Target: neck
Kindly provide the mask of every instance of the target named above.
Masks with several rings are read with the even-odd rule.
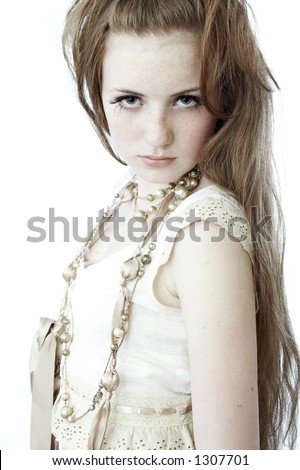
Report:
[[[155,195],[158,190],[168,188],[170,182],[162,183],[154,183],[144,180],[138,176],[136,176],[135,181],[137,183],[138,187],[138,198],[141,199],[146,199],[146,197],[150,194],[151,194]]]

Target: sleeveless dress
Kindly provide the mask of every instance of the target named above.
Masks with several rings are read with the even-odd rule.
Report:
[[[218,224],[241,243],[253,262],[253,250],[250,234],[250,228],[242,207],[233,196],[216,185],[212,184],[191,194],[172,213],[172,226],[165,224],[157,237],[155,254],[143,277],[138,283],[131,307],[129,330],[118,353],[118,370],[121,382],[111,401],[111,410],[102,449],[115,450],[178,450],[195,449],[193,434],[191,389],[188,351],[184,321],[179,308],[172,308],[159,302],[155,297],[152,286],[159,267],[169,260],[176,237],[175,224],[178,229],[188,226],[191,222],[190,215]],[[71,353],[68,359],[68,379],[72,402],[75,410],[86,411],[91,403],[106,364],[111,341],[111,323],[116,297],[120,289],[120,268],[122,263],[134,254],[136,246],[132,243],[99,262],[92,264],[85,263],[79,268],[72,294],[72,303],[74,330]],[[94,416],[92,411],[77,421],[70,423],[60,417],[60,410],[63,403],[59,394],[53,408],[52,419],[52,432],[59,444],[59,449],[87,449],[88,436]]]

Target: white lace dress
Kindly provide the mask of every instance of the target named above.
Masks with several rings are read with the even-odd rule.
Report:
[[[176,235],[173,229],[165,225],[158,236],[155,255],[144,276],[139,282],[133,298],[129,331],[118,353],[118,370],[121,381],[118,391],[113,397],[111,411],[102,449],[158,450],[163,449],[195,449],[193,435],[191,390],[188,352],[184,321],[180,309],[170,307],[158,302],[151,288],[159,266],[167,262],[171,253]],[[120,287],[120,265],[134,254],[135,247],[132,243],[100,262],[79,269],[72,295],[72,302],[74,322],[74,337],[68,362],[68,376],[73,409],[85,411],[91,403],[107,361],[111,340],[111,319],[116,297]],[[171,216],[178,217],[178,228],[189,225],[191,212],[193,216],[217,223],[239,241],[252,259],[252,250],[249,225],[242,208],[233,196],[214,184],[193,193],[177,207]],[[60,417],[62,402],[59,394],[53,409],[52,432],[58,441],[60,449],[86,449],[90,429],[94,416],[93,411],[72,424]]]

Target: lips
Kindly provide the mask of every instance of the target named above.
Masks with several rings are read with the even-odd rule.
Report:
[[[177,158],[166,156],[160,156],[144,155],[140,156],[140,157],[144,164],[149,167],[154,168],[162,168],[171,165],[176,159]]]
[[[153,160],[162,160],[171,159],[175,159],[175,157],[166,156],[162,156],[146,155],[141,155],[142,158],[147,158]]]

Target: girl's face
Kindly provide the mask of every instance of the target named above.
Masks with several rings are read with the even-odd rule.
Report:
[[[216,120],[203,106],[199,84],[200,71],[198,38],[193,32],[175,32],[165,35],[149,35],[141,37],[133,34],[111,34],[108,40],[103,65],[103,80],[102,99],[112,141],[120,156],[141,179],[154,183],[163,183],[174,182],[195,166],[200,159],[203,147],[215,131]]]

